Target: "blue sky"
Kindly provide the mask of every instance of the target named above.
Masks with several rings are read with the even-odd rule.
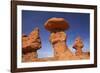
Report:
[[[89,34],[90,30],[90,15],[87,13],[77,13],[61,12],[55,12],[39,11],[34,11],[26,10],[22,10],[22,33],[27,34],[27,35],[36,27],[38,27],[40,30],[40,36],[42,43],[42,49],[41,47],[39,51],[38,49],[38,57],[40,58],[44,57],[48,57],[53,56],[53,50],[52,46],[49,41],[50,32],[48,31],[44,28],[44,24],[49,18],[56,17],[63,18],[68,21],[70,26],[69,30],[65,31],[67,36],[67,41],[66,43],[73,53],[74,52],[76,51],[72,48],[72,44],[73,44],[76,37],[79,36],[81,37],[84,43],[84,46],[83,51],[89,51],[90,47],[89,49],[90,45],[90,32]]]

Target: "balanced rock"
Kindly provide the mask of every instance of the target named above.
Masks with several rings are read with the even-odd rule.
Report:
[[[53,47],[54,51],[54,57],[58,60],[70,59],[73,55],[72,53],[68,48],[66,44],[66,41],[67,37],[65,32],[63,32],[69,28],[69,25],[67,21],[64,20],[66,19],[60,18],[51,18],[49,19],[48,19],[44,25],[47,30],[51,32],[49,39]]]

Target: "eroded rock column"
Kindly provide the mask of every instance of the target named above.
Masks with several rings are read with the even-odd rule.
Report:
[[[82,56],[82,52],[83,54],[82,49],[84,46],[82,39],[79,37],[78,36],[75,40],[73,47],[75,50],[76,48],[76,53],[74,53],[78,56]]]
[[[28,36],[24,34],[23,36],[22,34],[22,61],[25,62],[31,62],[37,60],[38,54],[37,55],[37,50],[41,48],[41,42],[39,34],[39,29],[37,28],[35,28]]]
[[[89,59],[90,57],[90,52],[83,52],[82,49],[84,46],[82,39],[79,37],[78,36],[75,40],[73,47],[75,50],[76,48],[76,53],[75,51],[76,56],[80,57],[78,58],[81,59]]]
[[[44,26],[45,26],[46,29],[51,32],[49,39],[53,47],[54,51],[54,55],[55,59],[59,60],[68,59],[69,59],[73,56],[71,52],[68,48],[66,44],[66,41],[67,37],[65,32],[63,32],[69,28],[68,22],[66,21],[62,18],[51,18],[47,20]]]

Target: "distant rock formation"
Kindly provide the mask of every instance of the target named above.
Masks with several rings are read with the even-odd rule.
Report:
[[[85,57],[85,59],[90,57],[90,53],[88,52],[82,52],[82,49],[84,46],[82,39],[79,37],[78,36],[75,40],[74,45],[73,43],[73,48],[76,49],[76,54],[75,52],[76,56],[77,56],[81,59],[84,59]]]
[[[82,49],[84,46],[82,39],[79,37],[78,36],[75,40],[74,45],[73,43],[73,48],[76,49],[76,53],[75,54],[79,56],[80,55],[82,55]]]
[[[53,47],[54,51],[54,57],[58,60],[71,59],[73,55],[72,53],[68,48],[66,44],[66,41],[67,37],[65,32],[63,32],[69,28],[68,22],[66,21],[62,18],[51,18],[49,19],[48,19],[44,26],[45,26],[46,29],[51,32],[50,37],[49,39]]]
[[[37,28],[35,28],[28,36],[24,34],[22,36],[22,50],[23,56],[22,54],[23,58],[23,62],[28,62],[32,61],[36,59],[37,61],[38,53],[37,55],[37,50],[41,48],[41,42],[39,34],[39,29]]]

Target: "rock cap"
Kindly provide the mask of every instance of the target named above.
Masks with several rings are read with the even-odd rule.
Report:
[[[47,30],[49,31],[62,30],[67,30],[69,27],[69,25],[67,21],[63,18],[58,18],[55,17],[48,19],[44,25]]]

